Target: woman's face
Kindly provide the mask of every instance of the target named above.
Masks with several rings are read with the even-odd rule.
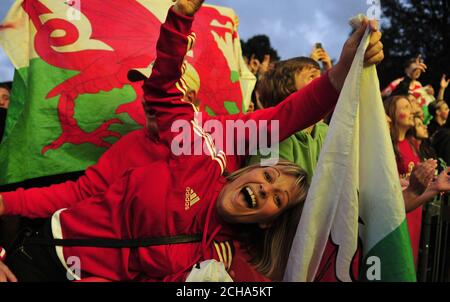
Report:
[[[408,129],[414,127],[414,121],[413,116],[412,107],[409,101],[405,98],[402,98],[397,101],[396,108],[396,113],[395,120],[397,127],[402,128],[406,128]]]
[[[429,138],[429,135],[427,127],[420,118],[416,118],[414,119],[415,123],[415,127],[416,137],[418,139],[425,139]]]
[[[283,174],[275,167],[256,168],[242,175],[233,181],[227,184],[223,189],[217,205],[219,213],[227,222],[234,223],[259,223],[262,228],[266,227],[278,216],[291,206],[297,198],[299,192],[295,184],[296,179],[292,176]]]

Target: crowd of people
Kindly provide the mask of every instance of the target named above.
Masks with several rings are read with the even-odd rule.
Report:
[[[185,62],[185,55],[194,37],[190,32],[196,11],[202,6],[203,0],[177,0],[162,27],[157,47],[157,57],[149,74],[130,73],[130,79],[144,82],[144,108],[147,118],[147,127],[130,133],[115,144],[78,180],[40,189],[19,190],[0,194],[0,216],[17,215],[24,217],[46,219],[40,229],[20,233],[12,245],[0,253],[0,281],[56,281],[81,280],[138,281],[186,281],[193,267],[211,259],[217,260],[217,269],[226,271],[235,281],[280,281],[283,277],[291,246],[314,171],[328,131],[328,124],[359,44],[368,26],[371,30],[370,43],[365,55],[365,65],[370,66],[380,63],[384,57],[381,34],[375,21],[364,21],[345,43],[341,56],[335,66],[321,44],[317,43],[309,57],[301,57],[275,62],[267,55],[260,61],[253,56],[246,58],[249,68],[259,80],[246,113],[213,118],[223,125],[230,120],[280,121],[279,162],[273,166],[263,166],[264,149],[254,156],[248,142],[250,134],[233,139],[247,142],[244,156],[218,150],[209,134],[197,120],[199,82]],[[442,99],[449,82],[443,75],[437,100],[431,87],[423,86],[418,80],[427,68],[420,57],[408,61],[404,77],[395,81],[383,92],[386,115],[397,160],[399,180],[402,184],[412,248],[417,263],[421,229],[422,206],[450,189],[449,170],[443,165],[450,160],[450,128],[448,104]],[[180,118],[193,124],[191,145],[195,148],[199,141],[207,145],[212,154],[175,156],[170,150],[175,136],[171,131],[172,123]],[[74,271],[67,260],[72,257],[80,258],[81,270]],[[330,271],[329,281],[337,281]],[[7,107],[3,101],[0,106]]]
[[[405,67],[405,76],[398,79],[389,84],[382,92],[386,116],[397,161],[399,175],[404,191],[405,207],[415,263],[417,268],[421,238],[423,204],[432,201],[442,193],[448,192],[448,188],[435,189],[432,184],[438,172],[444,171],[442,177],[446,174],[450,159],[450,122],[448,122],[449,108],[447,103],[444,99],[445,91],[449,84],[446,75],[442,75],[437,99],[432,85],[424,86],[418,81],[422,74],[428,70],[420,56],[407,60]],[[260,64],[262,68],[258,69],[253,68],[258,79],[258,83],[254,95],[257,109],[272,107],[282,101],[289,95],[307,85],[314,79],[320,76],[322,72],[331,69],[332,64],[326,51],[316,46],[309,57],[300,57],[279,62]],[[327,133],[330,115],[324,120],[300,132],[280,143],[280,157],[296,163],[308,172],[311,179]],[[255,163],[260,161],[262,157],[258,156],[252,158],[250,162]]]

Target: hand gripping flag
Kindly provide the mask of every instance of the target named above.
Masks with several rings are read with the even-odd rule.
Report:
[[[285,281],[294,281],[309,282],[315,280],[327,242],[330,240],[337,250],[333,263],[337,280],[347,282],[356,281],[351,269],[358,247],[358,240],[362,247],[362,258],[360,262],[359,280],[378,281],[416,281],[410,241],[407,227],[404,203],[392,145],[380,94],[379,82],[375,66],[364,68],[364,55],[369,42],[369,33],[367,32],[359,48],[341,93],[319,161],[292,247],[285,276]]]

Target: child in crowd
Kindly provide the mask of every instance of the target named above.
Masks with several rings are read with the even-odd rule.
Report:
[[[321,75],[320,65],[314,60],[306,57],[299,57],[285,61],[277,62],[264,76],[259,82],[257,89],[261,103],[264,108],[270,108],[276,106],[291,94],[305,87]],[[309,127],[297,133],[280,143],[278,156],[283,159],[288,160],[295,163],[307,171],[309,181],[311,181],[313,173],[317,164],[318,158],[328,130],[328,126],[324,122],[320,122],[315,125]],[[261,163],[261,154],[250,158],[249,164]]]

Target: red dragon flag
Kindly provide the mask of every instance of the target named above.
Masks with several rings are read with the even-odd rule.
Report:
[[[169,7],[174,3],[170,0],[117,0],[113,1],[95,0],[19,0],[14,4],[0,28],[0,43],[16,68],[11,102],[4,139],[0,147],[0,184],[13,183],[32,178],[82,170],[94,163],[102,153],[123,135],[144,125],[145,119],[142,107],[142,82],[132,83],[127,78],[128,70],[148,67],[155,58],[157,40],[161,23],[165,20]],[[237,31],[237,17],[232,9],[205,4],[197,15],[193,28],[197,37],[195,46],[186,59],[193,67],[200,78],[201,85],[198,97],[201,103],[201,109],[212,115],[239,113],[248,104],[255,81],[243,62],[239,37]]]

